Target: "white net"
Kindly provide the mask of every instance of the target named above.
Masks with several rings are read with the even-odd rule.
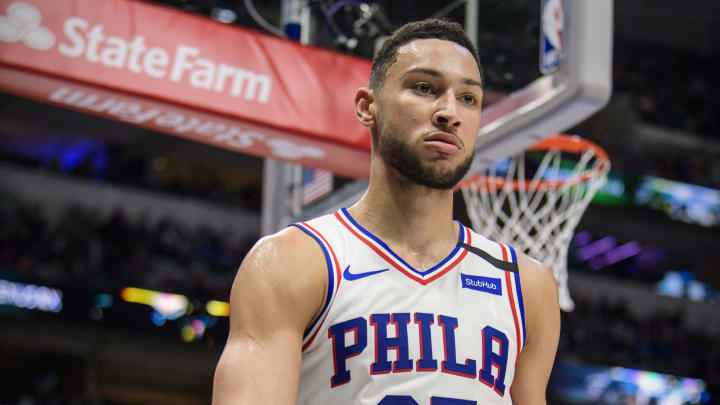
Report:
[[[598,146],[578,137],[563,135],[556,135],[523,152],[505,159],[484,174],[471,177],[460,185],[473,228],[477,232],[491,239],[514,246],[545,265],[552,270],[558,283],[560,306],[564,311],[570,311],[575,307],[568,289],[567,258],[569,245],[575,228],[596,191],[605,184],[610,165],[605,152]]]

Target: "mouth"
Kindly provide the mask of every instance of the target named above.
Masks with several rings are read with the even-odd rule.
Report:
[[[461,144],[458,138],[454,135],[446,132],[439,131],[431,134],[431,135],[424,139],[424,143],[429,146],[443,153],[450,154],[458,153],[461,147]]]

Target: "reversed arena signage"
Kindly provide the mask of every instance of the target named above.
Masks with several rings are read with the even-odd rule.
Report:
[[[161,101],[124,94],[51,77],[39,76],[33,73],[0,66],[0,88],[10,92],[55,105],[136,125],[188,139],[248,154],[270,157],[314,167],[322,167],[344,176],[358,178],[367,177],[369,170],[369,152],[319,140],[205,111],[192,109]]]

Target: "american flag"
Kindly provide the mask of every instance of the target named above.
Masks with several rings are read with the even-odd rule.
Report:
[[[320,198],[332,192],[333,186],[333,176],[331,172],[325,170],[319,169],[303,168],[302,205],[306,206],[314,202]]]

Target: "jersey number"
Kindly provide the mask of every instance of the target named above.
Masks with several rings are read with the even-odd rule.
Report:
[[[400,396],[388,395],[383,398],[377,405],[420,405],[410,396]],[[475,405],[478,403],[475,401],[441,397],[437,397],[433,396],[431,399],[430,405]]]

